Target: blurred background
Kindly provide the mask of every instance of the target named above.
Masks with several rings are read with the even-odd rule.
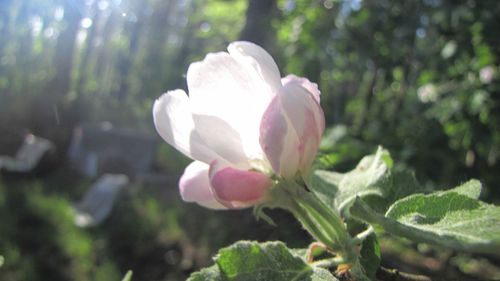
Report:
[[[486,188],[482,200],[499,204],[500,158],[500,3],[495,0],[448,1],[444,0],[233,0],[0,0],[0,160],[0,253],[6,260],[0,271],[0,280],[120,280],[128,269],[134,270],[134,280],[184,280],[191,272],[209,264],[217,249],[242,239],[284,241],[291,247],[306,247],[311,240],[290,215],[277,211],[271,212],[279,227],[256,221],[249,210],[227,212],[206,210],[196,205],[181,202],[176,182],[189,160],[162,142],[154,130],[151,114],[153,101],[168,89],[186,88],[185,73],[190,63],[203,58],[206,53],[224,50],[229,42],[242,39],[258,43],[272,54],[284,75],[290,73],[306,77],[319,84],[328,127],[320,153],[320,166],[343,172],[351,169],[362,156],[373,152],[379,144],[389,149],[398,167],[412,169],[422,184],[441,189],[455,186],[471,178],[479,178]],[[484,279],[500,278],[500,261],[494,257],[470,255],[384,237],[382,243],[384,265],[402,270],[452,278],[473,277]]]

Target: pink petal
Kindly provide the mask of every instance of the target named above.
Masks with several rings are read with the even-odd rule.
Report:
[[[307,78],[301,77],[292,74],[290,75],[286,75],[288,76],[282,78],[281,81],[284,86],[290,83],[294,83],[299,85],[306,89],[314,98],[317,102],[319,105],[320,101],[320,92],[317,84],[315,83],[310,82]]]
[[[245,208],[258,203],[264,200],[268,188],[273,184],[267,175],[258,172],[241,170],[231,167],[219,164],[216,160],[210,165],[210,180],[213,192],[218,200],[220,202],[229,208]]]
[[[275,173],[276,173],[286,178],[293,178],[298,170],[300,158],[300,154],[298,152],[299,140],[294,130],[287,120],[281,102],[280,97],[278,94],[270,104],[262,118],[260,128],[260,136],[259,140],[262,148]]]
[[[299,170],[303,175],[308,172],[311,165],[314,160],[324,129],[324,113],[312,94],[299,83],[292,82],[286,84],[270,104],[263,116],[260,129],[260,144],[275,172],[286,178],[293,178]]]
[[[298,152],[300,156],[300,169],[302,173],[306,173],[309,169],[315,157],[325,126],[324,114],[322,109],[309,91],[297,83],[289,83],[284,86],[280,96],[283,109],[291,125],[294,129],[299,140]]]
[[[317,135],[320,126],[315,119],[315,115],[312,110],[306,109],[304,113],[305,124],[306,124],[302,131],[299,135],[301,142],[299,149],[301,157],[300,164],[300,170],[304,175],[309,171],[317,153],[321,139],[321,136],[324,129],[325,128],[321,129],[321,134]]]
[[[183,175],[181,177],[179,184],[181,196],[184,201],[189,202],[195,202],[205,207],[213,209],[225,209],[225,207],[218,202],[215,198],[212,192],[210,187],[209,170],[209,165],[199,161],[195,161],[186,167]]]

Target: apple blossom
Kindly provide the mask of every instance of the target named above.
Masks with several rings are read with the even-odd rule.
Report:
[[[479,76],[482,83],[487,84],[491,83],[493,79],[495,74],[495,70],[493,66],[489,65],[489,66],[484,67],[480,70],[480,74]]]
[[[264,49],[250,42],[233,42],[228,47],[228,52],[209,53],[202,61],[191,63],[187,72],[187,83],[189,96],[182,90],[169,91],[155,101],[153,109],[154,124],[158,132],[165,141],[187,156],[194,160],[185,170],[179,182],[181,196],[185,201],[194,202],[209,208],[242,208],[265,202],[268,197],[268,191],[274,184],[274,179],[281,178],[292,181],[308,173],[317,151],[325,126],[323,112],[319,104],[320,94],[317,85],[304,78],[291,75],[282,78],[274,60]]]

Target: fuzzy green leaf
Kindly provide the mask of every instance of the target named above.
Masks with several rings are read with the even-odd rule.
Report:
[[[396,170],[392,169],[393,162],[387,150],[379,147],[376,153],[371,155],[365,156],[359,163],[355,169],[345,173],[341,173],[319,170],[314,172],[309,181],[312,191],[326,204],[332,208],[349,216],[345,212],[351,205],[355,198],[360,197],[364,199],[371,207],[381,212],[385,212],[390,205],[395,201],[411,194],[424,191],[423,187],[419,185],[412,173],[404,170]]]
[[[192,274],[188,280],[189,281],[204,281],[208,280],[213,281],[219,281],[228,280],[228,279],[224,277],[221,273],[217,264],[215,264],[209,267],[205,268],[204,268],[199,271]]]
[[[375,155],[365,156],[359,163],[355,169],[343,174],[339,173],[321,170],[317,170],[312,176],[311,181],[311,187],[321,200],[329,206],[339,211],[343,211],[346,207],[350,205],[357,196],[364,197],[370,196],[383,197],[383,189],[379,185],[388,177],[388,164],[393,164],[387,151],[379,147]],[[386,163],[385,160],[389,161]]]
[[[374,279],[377,271],[380,265],[381,259],[381,251],[379,243],[375,234],[373,233],[363,241],[359,259],[360,264],[364,270],[365,273],[369,278]]]
[[[287,280],[331,281],[338,280],[328,270],[308,265],[301,256],[293,255],[300,252],[290,250],[282,242],[273,242],[261,243],[245,241],[240,241],[226,248],[221,249],[215,259],[216,264],[191,275],[188,281],[215,280],[237,280],[241,281],[250,280]]]
[[[412,195],[397,201],[390,207],[385,216],[377,213],[361,198],[357,198],[350,210],[352,215],[359,219],[367,222],[376,227],[380,227],[392,234],[404,237],[415,241],[441,245],[458,250],[471,252],[488,253],[499,255],[500,251],[500,207],[484,203],[476,199],[479,195],[481,186],[478,180],[472,180],[456,188],[446,191],[436,192],[426,195],[420,194]]]

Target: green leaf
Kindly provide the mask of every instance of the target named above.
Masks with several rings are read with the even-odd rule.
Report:
[[[0,267],[2,267],[4,263],[4,257],[2,256],[0,256]]]
[[[128,270],[126,274],[122,280],[123,281],[131,281],[132,279],[133,272],[130,270]]]
[[[220,250],[215,259],[216,264],[200,271],[192,274],[188,281],[215,280],[238,280],[242,281],[249,280],[281,280],[286,281],[291,280],[330,281],[337,280],[328,270],[321,268],[308,265],[302,256],[303,251],[293,251],[289,249],[281,242],[269,242],[260,244],[256,242],[240,241],[226,248]]]
[[[396,200],[418,192],[423,192],[424,188],[417,182],[413,173],[405,170],[392,169],[393,162],[387,150],[379,147],[375,154],[366,156],[361,160],[355,169],[343,174],[329,171],[319,170],[314,172],[309,181],[311,189],[324,203],[348,217],[349,214],[345,212],[357,197],[361,198],[374,209],[381,212],[385,212],[390,205]]]
[[[290,253],[295,256],[299,257],[304,261],[308,260],[307,259],[307,257],[308,249],[306,248],[302,249],[289,249]]]
[[[481,186],[478,180],[472,180],[456,188],[447,191],[435,192],[428,195],[418,194],[407,197],[397,201],[390,207],[385,216],[377,213],[367,204],[361,198],[357,198],[350,210],[352,215],[377,227],[381,227],[390,233],[410,239],[414,241],[441,245],[458,250],[471,252],[500,254],[500,207],[484,203],[476,199],[479,195]]]
[[[481,183],[477,180],[473,179],[451,190],[442,192],[440,193],[454,192],[467,196],[474,199],[478,199],[481,193],[482,187]]]
[[[368,275],[365,268],[361,265],[360,260],[357,260],[355,264],[353,266],[349,271],[350,276],[352,277],[352,280],[361,281],[374,281],[376,280],[375,277],[371,278]]]
[[[224,277],[221,273],[217,264],[213,264],[215,265],[210,266],[192,274],[188,280],[189,281],[203,281],[207,280],[214,281],[221,281],[228,280],[228,279]]]
[[[364,270],[365,273],[369,278],[374,279],[377,271],[380,265],[381,259],[381,251],[379,243],[375,234],[373,233],[363,241],[359,259],[360,264]]]
[[[321,170],[315,171],[311,179],[311,188],[324,203],[338,211],[342,211],[352,203],[357,196],[362,197],[374,196],[379,197],[383,197],[383,187],[379,186],[388,178],[388,170],[392,163],[388,152],[380,147],[374,155],[365,156],[359,163],[355,169],[343,174],[339,173]]]
[[[381,259],[381,253],[379,244],[374,232],[365,239],[361,245],[360,255],[349,272],[353,280],[362,281],[372,281],[376,280],[376,273],[380,265]]]

